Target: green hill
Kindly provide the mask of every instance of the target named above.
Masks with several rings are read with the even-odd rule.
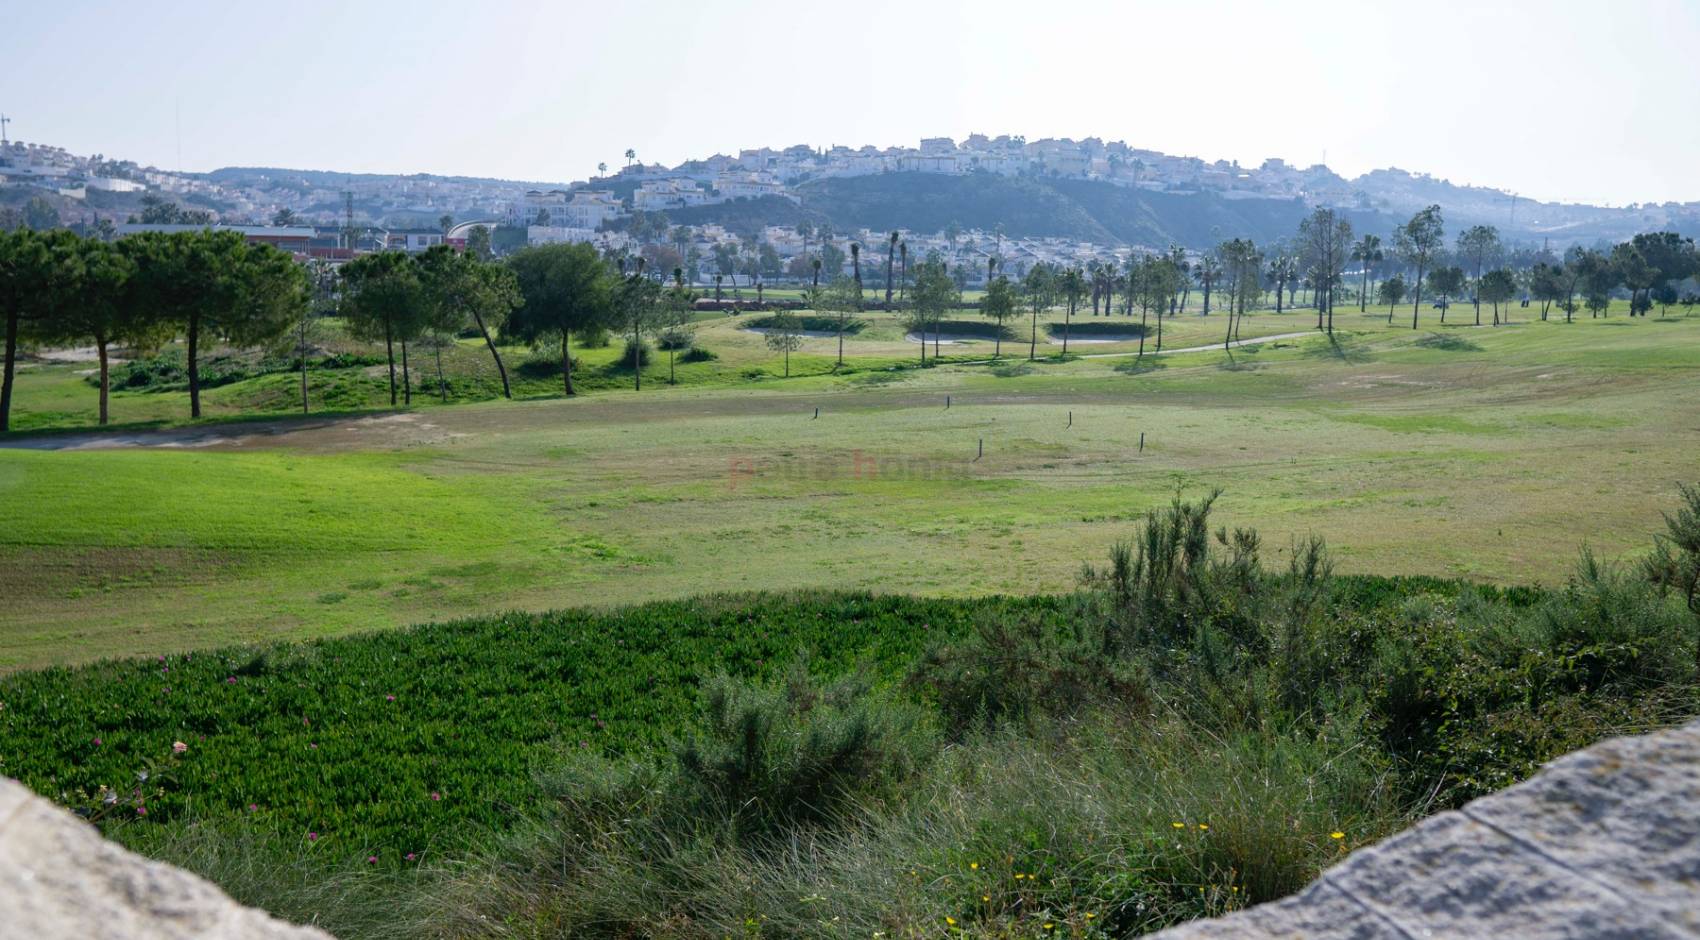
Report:
[[[961,176],[921,173],[888,173],[812,181],[797,186],[800,203],[776,196],[667,212],[673,223],[693,225],[715,222],[739,232],[753,232],[768,224],[791,226],[804,219],[831,224],[837,231],[904,229],[925,232],[941,231],[954,223],[965,229],[992,230],[1000,225],[1009,237],[1053,237],[1092,242],[1160,246],[1172,243],[1202,249],[1229,237],[1249,237],[1261,243],[1291,235],[1308,210],[1298,199],[1228,199],[1213,193],[1165,193],[1130,188],[1092,180],[1046,179],[979,174]],[[1395,220],[1375,212],[1347,213],[1359,230],[1389,232]]]

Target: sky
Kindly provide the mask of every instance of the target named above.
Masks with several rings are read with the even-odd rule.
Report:
[[[235,165],[394,173],[431,172],[563,183],[623,164],[628,147],[643,161],[669,163],[757,146],[916,145],[920,138],[975,133],[1124,140],[1135,147],[1254,165],[1271,156],[1304,166],[1323,161],[1346,177],[1389,165],[1538,199],[1611,204],[1700,200],[1700,0],[1548,0],[1544,2],[1152,0],[869,0],[832,4],[759,0],[610,0],[602,3],[483,0],[101,3],[8,3],[0,30],[0,105],[13,138],[194,172]]]

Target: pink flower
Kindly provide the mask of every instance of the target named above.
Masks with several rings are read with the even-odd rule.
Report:
[[[378,860],[378,856],[374,855],[368,857],[367,862],[369,864],[376,864]]]
[[[317,749],[317,744],[312,742],[308,745],[310,749]]]
[[[188,749],[188,745],[181,741],[175,741],[172,746],[173,752],[178,754],[185,753]]]
[[[135,809],[138,816],[144,816],[148,813],[144,807],[139,806]]]
[[[237,680],[235,676],[231,676],[227,677],[226,684],[236,684]]]
[[[405,855],[405,860],[410,862],[416,860],[416,854],[411,852],[410,852]]]
[[[102,739],[98,737],[92,738],[92,744],[95,746],[102,746]]]
[[[392,694],[389,694],[385,696],[387,702],[394,702],[396,697]]]
[[[257,811],[258,807],[256,803],[250,803],[248,806],[248,810],[251,812]]]
[[[441,797],[440,793],[436,791],[432,791],[430,794],[430,799],[434,801],[440,801]]]
[[[310,718],[303,718],[303,726],[310,726]]]
[[[319,834],[315,831],[311,831],[307,833],[307,839],[311,842],[315,841],[319,838]]]

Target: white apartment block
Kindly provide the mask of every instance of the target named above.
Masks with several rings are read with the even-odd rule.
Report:
[[[610,190],[578,190],[573,192],[564,209],[564,217],[555,221],[568,227],[595,230],[605,221],[624,215],[625,208]]]
[[[708,192],[702,189],[694,179],[682,177],[662,180],[645,180],[634,193],[633,204],[635,209],[643,211],[659,211],[705,205],[712,201]]]

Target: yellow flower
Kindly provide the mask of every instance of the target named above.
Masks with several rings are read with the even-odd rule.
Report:
[[[1054,929],[1055,924],[1051,922],[1047,922],[1043,924],[1043,929],[1048,931]]]
[[[1185,824],[1181,822],[1177,821],[1172,823],[1172,827],[1176,829],[1185,829]]]
[[[1198,824],[1198,829],[1202,831],[1208,831],[1209,827],[1207,824]]]
[[[1344,833],[1339,831],[1335,831],[1330,833],[1330,838],[1334,840],[1342,840],[1344,837]]]
[[[947,925],[953,926],[957,923],[955,919],[947,915],[945,918]]]
[[[989,895],[982,895],[982,902],[989,903],[990,900]]]
[[[977,870],[979,866],[977,862],[971,862],[970,865],[971,870]]]
[[[1085,919],[1090,920],[1094,919],[1096,915],[1092,912],[1086,912],[1084,915]]]
[[[1022,873],[1017,873],[1013,876],[1015,880],[1022,880],[1027,876]]]

